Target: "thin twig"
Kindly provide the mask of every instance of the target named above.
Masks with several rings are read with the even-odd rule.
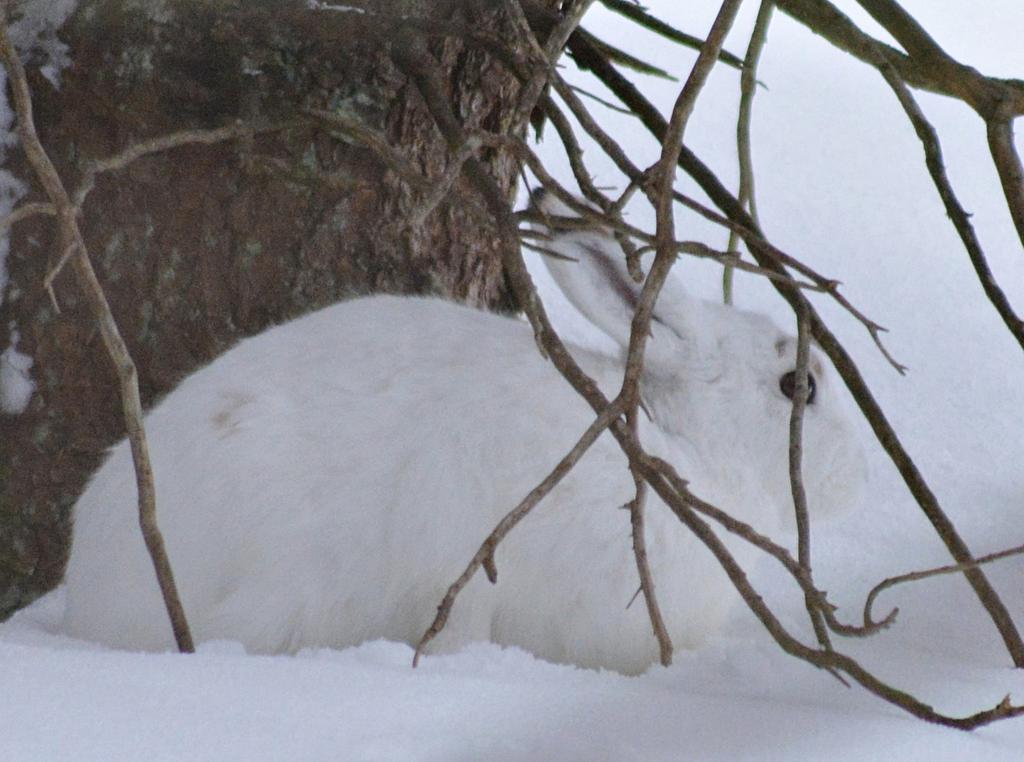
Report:
[[[541,104],[548,119],[554,127],[560,139],[568,159],[574,177],[584,197],[601,208],[607,211],[610,206],[609,200],[594,184],[591,174],[585,165],[583,158],[583,150],[579,143],[574,130],[568,119],[552,98],[546,96],[541,99]]]
[[[600,0],[601,4],[609,9],[626,17],[643,27],[653,32],[682,45],[699,51],[703,48],[705,41],[696,36],[690,35],[673,28],[661,20],[648,13],[646,9],[635,3],[631,3],[624,0]],[[739,57],[722,49],[719,53],[719,60],[729,66],[742,70],[745,64]]]
[[[30,202],[22,205],[7,215],[0,219],[0,232],[4,231],[23,220],[38,215],[56,216],[57,212],[54,204],[43,202]]]
[[[88,196],[94,188],[97,177],[104,173],[122,170],[138,159],[188,145],[207,145],[234,139],[252,139],[256,134],[287,129],[299,125],[298,120],[270,125],[254,126],[240,122],[222,127],[210,129],[187,129],[135,143],[118,153],[106,158],[90,161],[85,164],[83,174],[78,186],[70,197],[71,202],[78,212],[83,208]],[[69,247],[44,278],[44,287],[50,294],[55,307],[60,312],[51,285],[75,252]],[[44,207],[39,213],[48,213]]]
[[[521,0],[501,0],[517,32],[520,40],[526,43],[530,59],[535,65],[533,74],[521,89],[519,101],[513,112],[509,134],[518,135],[528,122],[530,115],[537,104],[549,79],[555,73],[555,65],[562,52],[569,37],[572,36],[593,0],[577,0],[550,30],[543,45],[537,40],[527,20]]]
[[[573,91],[615,112],[629,116],[635,116],[629,109],[601,97],[577,85],[568,85]]]
[[[72,256],[78,253],[78,247],[73,240],[64,250],[58,260],[48,271],[43,280],[43,286],[49,295],[56,314],[62,314],[53,287],[53,283],[57,276],[63,269]]]
[[[744,571],[722,542],[702,519],[683,501],[679,499],[657,469],[644,464],[639,445],[628,441],[624,446],[631,461],[637,463],[654,490],[682,521],[714,555],[744,601],[779,646],[787,653],[833,673],[842,672],[873,694],[921,719],[933,723],[963,730],[970,730],[997,720],[1024,715],[1024,707],[1012,705],[1008,698],[993,707],[965,717],[954,717],[940,713],[910,694],[881,681],[852,658],[836,650],[820,650],[806,646],[789,633],[750,583]]]
[[[731,27],[742,0],[724,0],[706,41],[691,72],[676,98],[667,131],[662,138],[662,150],[659,159],[647,174],[653,180],[644,189],[656,211],[656,255],[636,304],[628,350],[622,394],[627,400],[627,411],[635,409],[639,401],[639,382],[642,372],[644,351],[656,300],[676,256],[672,190],[676,166],[686,128],[698,97],[717,59],[726,35]]]
[[[812,574],[809,518],[806,492],[802,475],[802,438],[803,418],[810,394],[809,374],[808,370],[810,337],[806,310],[801,310],[797,316],[797,348],[795,378],[789,427],[789,473],[798,539],[798,562],[810,583]],[[817,639],[821,647],[827,650],[832,648],[827,629],[823,620],[820,605],[810,596],[805,594],[805,604]]]
[[[775,281],[784,282],[798,289],[833,295],[834,283],[827,281],[823,283],[800,280],[785,272],[767,268],[738,258],[735,254],[716,250],[699,241],[673,241],[672,246],[677,253],[711,261]],[[548,216],[542,218],[529,210],[516,213],[516,218],[557,225],[562,229],[593,229],[592,219],[597,219],[617,236],[630,236],[645,242],[644,246],[635,248],[633,252],[636,257],[655,249],[656,237],[634,228],[623,221],[600,215],[592,209],[582,207],[585,215],[593,216],[585,219]],[[565,188],[556,183],[541,179],[541,184],[562,201],[578,203]],[[532,171],[543,171],[539,158],[534,157],[529,165]],[[530,229],[519,229],[520,237],[536,237],[539,233]]]
[[[765,43],[774,8],[774,0],[762,0],[744,59],[740,80],[741,92],[737,122],[737,152],[739,164],[739,183],[738,200],[741,206],[748,209],[753,220],[761,227],[756,201],[752,153],[751,129],[753,102],[757,87],[757,68]],[[733,304],[733,268],[727,267],[723,272],[723,300],[725,304]],[[734,230],[730,230],[727,247],[728,252],[739,254],[739,234]]]
[[[756,223],[744,210],[742,224],[714,212],[690,197],[677,192],[673,195],[679,203],[704,217],[738,233],[752,252],[756,251],[762,261],[766,259],[774,263],[775,267],[765,264],[770,269],[781,271],[788,267],[808,277],[822,292],[826,293],[847,312],[862,324],[878,350],[890,365],[902,376],[909,369],[897,360],[883,343],[881,335],[889,330],[868,317],[848,300],[839,290],[840,282],[821,275],[801,261],[772,245],[760,232],[748,226]],[[787,279],[774,279],[777,283],[785,283]],[[731,211],[738,212],[741,208],[737,207]]]
[[[844,636],[860,638],[870,636],[891,625],[895,621],[896,611],[892,612],[880,622],[873,622],[863,627],[847,624],[838,620],[835,615],[836,608],[829,603],[824,592],[816,589],[806,570],[792,555],[788,550],[746,523],[737,519],[691,492],[688,485],[671,464],[657,456],[643,456],[645,461],[659,472],[668,482],[676,494],[692,509],[714,521],[728,532],[759,549],[776,560],[799,585],[805,596],[819,610],[830,630]]]
[[[653,632],[659,649],[659,660],[662,666],[671,666],[674,648],[672,641],[666,627],[657,599],[654,580],[650,570],[646,547],[644,516],[647,488],[647,483],[638,475],[634,475],[635,497],[628,505],[630,514],[632,546],[640,580],[640,590],[644,597]],[[631,411],[627,423],[636,436],[638,421],[637,407]]]
[[[251,138],[258,134],[284,130],[308,124],[305,120],[290,120],[285,122],[256,126],[240,122],[213,129],[188,129],[140,141],[111,156],[86,163],[82,179],[72,198],[75,205],[82,208],[87,197],[93,188],[97,176],[109,172],[122,170],[135,161],[146,156],[189,145],[208,145],[230,140]]]
[[[656,301],[676,258],[674,222],[671,192],[678,155],[688,121],[699,95],[716,60],[742,0],[725,0],[694,66],[678,95],[673,108],[670,128],[663,140],[661,156],[648,173],[656,181],[644,189],[657,212],[656,255],[635,306],[626,358],[626,364],[620,397],[626,404],[627,425],[634,440],[638,432],[638,411],[641,399],[640,382],[643,370],[644,352]],[[671,661],[671,644],[656,601],[654,583],[648,568],[642,534],[643,482],[639,474],[634,472],[638,493],[631,507],[635,556],[641,575],[641,585],[659,647],[663,665]]]
[[[963,729],[969,729],[1000,719],[1024,714],[1024,707],[1014,707],[1007,699],[994,707],[964,718],[955,718],[940,714],[914,697],[879,680],[850,657],[835,651],[823,651],[807,647],[788,633],[747,580],[743,570],[707,525],[674,490],[658,469],[654,467],[621,417],[608,423],[608,429],[620,444],[630,463],[680,519],[713,553],[741,596],[784,651],[835,674],[845,673],[875,695],[925,720]],[[506,200],[494,180],[483,171],[476,159],[469,159],[464,166],[465,173],[493,214],[505,244],[500,249],[511,288],[527,315],[543,353],[600,417],[610,404],[595,383],[581,370],[551,327],[515,242],[515,225]],[[400,57],[406,70],[416,84],[449,145],[459,145],[465,138],[462,130],[443,97],[438,64],[423,47],[403,48]],[[792,298],[800,296],[793,288],[783,290]],[[484,559],[493,557],[493,553],[484,553]],[[812,322],[817,317],[809,310]]]
[[[61,248],[76,251],[71,261],[119,378],[123,412],[136,475],[140,527],[154,567],[179,651],[192,653],[194,645],[156,518],[155,492],[138,388],[137,371],[115,322],[102,289],[89,260],[86,247],[77,222],[77,206],[73,204],[56,170],[39,139],[33,121],[31,97],[24,69],[8,34],[7,19],[8,4],[0,6],[0,54],[7,70],[15,104],[18,134],[25,153],[56,212],[60,230]]]
[[[466,140],[450,157],[448,165],[440,178],[433,182],[432,186],[425,190],[415,207],[407,215],[408,225],[413,228],[419,228],[428,216],[432,213],[451,192],[453,187],[461,175],[464,163],[475,155],[482,143],[479,137],[475,135],[469,135]]]
[[[421,191],[429,187],[429,181],[415,168],[410,160],[400,151],[392,146],[385,135],[374,130],[359,120],[340,113],[314,108],[306,108],[305,113],[321,121],[326,126],[337,130],[369,149],[406,183]]]
[[[605,428],[616,425],[615,409],[600,391],[595,381],[582,370],[564,345],[550,322],[520,253],[515,221],[506,198],[476,158],[472,157],[463,164],[464,175],[476,189],[492,214],[502,238],[502,245],[499,249],[507,279],[520,305],[528,317],[541,355],[551,360],[575,390],[586,399]],[[464,144],[465,134],[443,96],[444,87],[439,65],[420,40],[410,37],[392,52],[395,62],[414,82],[444,139],[451,147]],[[439,608],[439,624],[427,631],[440,631],[444,624]],[[494,555],[492,551],[482,553],[480,561]],[[605,423],[601,416],[606,413],[609,420]],[[423,651],[419,646],[417,656]]]
[[[886,329],[868,318],[838,291],[839,282],[819,275],[798,260],[785,254],[765,240],[757,224],[741,206],[732,211],[742,212],[743,220],[739,222],[715,213],[687,196],[676,192],[674,199],[705,217],[738,233],[749,246],[760,245],[762,254],[775,260],[781,265],[794,268],[809,277],[864,326],[878,349],[898,373],[906,373],[906,367],[896,360],[881,341],[881,334]],[[567,84],[557,74],[552,77],[552,84],[559,96],[568,106],[582,127],[630,180],[639,185],[645,184],[646,176],[632,161],[622,148],[592,117]],[[640,116],[646,127],[660,140],[669,126],[651,104],[610,66],[597,59],[588,59],[589,64],[603,81]],[[679,165],[695,177],[717,203],[738,203],[712,173],[684,146],[681,151]],[[541,173],[531,164],[531,170],[541,178]]]
[[[846,385],[881,445],[896,467],[918,505],[929,520],[957,563],[973,562],[971,553],[895,432],[852,358],[814,309],[808,304],[813,337],[827,355]],[[759,243],[764,241],[756,224],[710,168],[684,147],[680,155],[680,166],[691,176],[714,203],[734,222],[750,232],[743,239],[758,262],[768,269],[780,269],[771,252]],[[1024,643],[1005,605],[980,569],[971,568],[964,573],[1001,636],[1015,666],[1024,667]],[[658,138],[664,135],[667,124],[652,104],[611,66],[590,51],[587,65],[616,96],[636,112],[647,129]],[[782,281],[773,281],[777,291],[795,309],[807,300],[798,291]],[[578,43],[570,39],[570,50]]]
[[[897,585],[953,573],[961,573],[969,568],[979,566],[1010,557],[1024,554],[1024,544],[1023,545],[978,557],[969,564],[952,564],[919,571],[912,572],[888,578],[877,584],[869,593],[866,599],[863,616],[865,626],[873,625],[873,605],[879,594]]]
[[[769,268],[739,259],[736,255],[715,250],[705,244],[694,241],[674,241],[676,252],[713,261],[775,281],[784,282],[800,289],[828,294],[863,325],[878,342],[878,333],[886,330],[869,319],[838,292],[839,282],[822,276],[804,264],[771,246],[768,242],[758,239],[760,243],[773,259],[808,275],[810,281],[801,281],[779,268]],[[492,135],[488,140],[495,145],[502,145],[515,153],[518,159],[527,165],[543,186],[581,216],[577,218],[547,217],[539,221],[566,229],[577,228],[586,229],[605,227],[613,231],[617,236],[624,235],[646,243],[636,254],[656,248],[656,237],[627,223],[620,217],[603,214],[583,204],[547,172],[543,160],[524,143],[514,138]],[[677,193],[673,196],[685,205],[693,204],[711,219],[747,232],[744,228]],[[532,211],[520,211],[516,216],[521,219],[538,219]],[[886,354],[897,370],[906,371],[904,367]]]
[[[521,245],[544,256],[550,257],[562,261],[578,262],[578,259],[565,255],[553,249],[535,244],[530,243],[527,241],[521,241]]]
[[[926,166],[950,219],[962,242],[985,294],[1018,344],[1024,349],[1024,322],[1016,313],[992,272],[983,249],[967,213],[958,199],[945,169],[941,144],[936,131],[924,114],[913,95],[886,57],[879,51],[876,56],[877,68],[898,99],[912,125],[923,147]],[[1014,181],[1010,180],[1012,159],[1000,150],[1001,141],[997,137],[993,144],[993,128],[990,122],[989,129],[990,142],[997,166],[1005,168],[1000,174],[1009,176],[1004,185],[1012,214],[1015,207],[1012,202]],[[1020,214],[1024,216],[1024,199],[1022,197]],[[1020,231],[1024,234],[1024,218],[1022,218]]]
[[[610,424],[614,420],[622,415],[622,404],[617,402],[609,405],[596,418],[573,447],[541,482],[527,494],[517,506],[507,513],[486,538],[458,578],[452,583],[438,607],[436,617],[417,643],[412,666],[418,666],[419,660],[428,645],[444,628],[457,598],[479,569],[486,563],[492,564],[497,546],[566,475]]]

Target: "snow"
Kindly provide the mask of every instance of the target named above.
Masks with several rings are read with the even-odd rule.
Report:
[[[59,88],[61,70],[70,63],[67,46],[57,38],[56,31],[72,13],[77,5],[77,0],[26,0],[18,5],[14,21],[10,27],[11,39],[20,51],[32,50],[34,55],[41,57],[40,71],[54,86]]]
[[[18,351],[17,346],[20,337],[17,330],[11,326],[9,345],[0,355],[0,412],[8,414],[20,414],[26,409],[36,386],[29,375],[33,361],[31,357]]]
[[[9,30],[12,40],[19,51],[31,50],[42,59],[41,72],[55,87],[59,87],[60,71],[70,63],[65,45],[56,36],[55,32],[74,9],[77,0],[31,0],[18,6],[18,17]],[[34,360],[17,350],[18,332],[12,325],[8,346],[0,355],[0,413],[11,415],[21,413],[27,406],[34,388],[29,372]],[[6,160],[7,151],[16,145],[13,109],[8,99],[6,71],[0,66],[0,164]],[[0,218],[9,214],[28,190],[9,170],[0,168]],[[6,229],[0,229],[0,306],[8,296],[9,274],[7,264],[10,245]]]
[[[294,657],[250,656],[234,643],[204,644],[196,655],[122,653],[67,639],[58,632],[62,602],[59,590],[0,626],[0,760],[198,759],[511,760],[980,760],[997,762],[1024,759],[1024,718],[966,733],[931,726],[779,652],[750,614],[738,608],[724,637],[699,651],[677,653],[675,665],[632,677],[544,663],[522,652],[479,643],[456,655],[429,657],[414,671],[408,645],[376,642],[345,651],[305,651]],[[818,304],[855,356],[904,442],[972,549],[979,554],[1022,543],[1024,358],[984,298],[924,170],[916,137],[877,75],[777,13],[759,77],[768,84],[755,103],[754,145],[762,219],[769,234],[784,249],[844,282],[844,292],[869,315],[891,328],[886,342],[912,372],[901,378],[880,358],[861,326],[819,296]],[[948,713],[963,714],[994,705],[1007,694],[1024,703],[1024,674],[1011,669],[1001,643],[962,579],[948,576],[894,589],[882,595],[878,611],[901,608],[895,628],[866,641],[836,641],[879,675]],[[868,498],[860,513],[812,529],[816,575],[847,621],[856,621],[867,589],[883,577],[949,560],[883,455],[875,452]],[[1024,260],[988,159],[983,127],[965,107],[937,96],[919,95],[922,106],[940,129],[950,172],[1011,301],[1024,309]],[[905,0],[943,43],[986,73],[1021,77],[1024,49],[1012,43],[1017,1]],[[720,70],[699,103],[688,140],[733,185],[736,175],[731,151],[737,84],[735,72]],[[800,601],[777,566],[765,561],[750,577],[792,630],[809,641]],[[1019,624],[1024,626],[1024,562],[1018,556],[986,569]],[[692,56],[644,37],[623,42],[621,32],[613,40],[684,76]],[[770,289],[742,274],[737,281],[737,300],[792,322]],[[713,267],[684,261],[679,273],[694,291],[712,296],[720,274]],[[645,161],[654,160],[655,148],[628,118],[605,114]],[[706,2],[679,21],[689,32],[707,27],[718,3]],[[552,132],[540,147],[558,177],[569,177]],[[680,233],[725,242],[723,233],[681,216]],[[757,4],[748,4],[730,47],[740,53]],[[623,26],[613,17],[596,13],[590,28],[612,35]],[[598,184],[619,181],[591,148]],[[678,84],[651,82],[660,103],[667,104]],[[638,208],[634,219],[651,224]]]
[[[10,171],[0,168],[0,218],[9,215],[25,192],[24,186]],[[13,135],[13,115],[4,95],[0,95],[0,160],[3,160]],[[0,305],[4,301],[9,279],[6,261],[9,254],[9,237],[5,230],[0,230]],[[6,76],[0,69],[0,92],[6,91]]]
[[[56,632],[61,600],[56,593],[4,625],[0,645],[5,731],[0,737],[0,758],[21,760],[102,759],[199,760],[477,760],[623,760],[868,760],[1018,760],[1024,743],[1024,728],[1010,723],[968,734],[923,724],[785,656],[764,640],[729,639],[699,652],[680,654],[676,665],[635,678],[544,663],[523,652],[480,643],[454,655],[429,658],[413,671],[409,646],[378,641],[341,652],[308,650],[294,657],[247,656],[230,643],[205,644],[195,656],[114,653],[61,638]],[[922,689],[950,696],[946,703],[999,700],[1001,690],[1024,689],[1024,680],[996,667],[938,668],[910,651],[896,658],[899,673]]]

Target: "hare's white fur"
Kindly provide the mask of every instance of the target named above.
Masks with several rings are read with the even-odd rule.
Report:
[[[288,652],[309,646],[345,647],[378,637],[415,643],[433,617],[441,597],[497,521],[549,472],[594,418],[587,406],[539,353],[526,323],[432,299],[379,296],[343,302],[249,338],[183,382],[146,419],[156,482],[159,521],[196,639],[236,639],[255,652]],[[435,649],[449,650],[475,639],[520,646],[546,659],[637,673],[658,657],[642,599],[627,608],[638,587],[626,504],[634,488],[617,443],[606,433],[568,476],[498,548],[496,586],[479,573],[459,599]],[[794,366],[795,342],[762,316],[691,299],[672,281],[659,301],[641,393],[652,420],[641,415],[641,438],[648,450],[674,463],[695,493],[770,534],[792,523],[786,447],[791,402],[780,391],[779,378]],[[74,508],[74,543],[67,572],[66,630],[72,635],[132,649],[167,649],[174,642],[137,524],[133,467],[126,442],[115,447]],[[736,595],[712,556],[653,495],[647,511],[647,551],[666,623],[676,647],[694,647],[717,629]],[[815,400],[806,410],[803,467],[811,509],[819,515],[857,501],[864,461],[836,394],[834,377],[814,352]],[[560,233],[549,245],[581,261],[550,264],[558,284],[581,310],[623,347],[628,335],[631,293],[615,243],[598,233]],[[611,397],[621,384],[623,358],[572,347],[573,355]],[[728,540],[741,563],[754,557],[748,546]]]

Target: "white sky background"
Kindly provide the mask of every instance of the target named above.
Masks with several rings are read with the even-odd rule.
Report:
[[[926,726],[777,652],[751,616],[739,610],[726,637],[698,652],[678,654],[676,665],[635,679],[546,665],[518,652],[483,645],[456,656],[431,658],[414,674],[407,646],[374,644],[345,652],[315,652],[293,657],[248,657],[234,644],[209,644],[198,657],[112,653],[72,642],[54,632],[59,595],[0,627],[0,759],[493,759],[1012,760],[1024,758],[1024,719],[968,735]],[[979,554],[1024,541],[1024,358],[985,299],[927,174],[917,138],[881,76],[777,12],[758,76],[770,89],[759,89],[754,108],[753,145],[762,223],[773,243],[843,283],[847,297],[890,330],[888,346],[912,371],[902,379],[881,359],[861,327],[817,296],[817,303],[860,363],[884,408],[945,506]],[[840,645],[947,712],[969,712],[997,702],[1008,692],[1024,702],[1024,677],[1009,670],[1003,648],[962,582],[947,578],[896,591],[879,603],[902,607],[897,628],[867,643]],[[869,497],[860,513],[814,530],[818,578],[853,619],[868,587],[883,576],[949,560],[883,456],[875,455]],[[949,172],[1002,284],[1020,312],[1024,310],[1024,252],[1010,224],[979,120],[961,104],[919,92],[919,101],[940,132]],[[1018,0],[907,0],[903,3],[950,52],[987,73],[1024,78],[1024,10]],[[734,132],[739,73],[718,66],[695,111],[686,142],[733,188],[736,184]],[[593,31],[684,78],[696,54],[649,36],[596,7],[586,24]],[[692,34],[705,34],[719,3],[648,0],[654,12]],[[658,147],[635,121],[594,104],[591,109],[631,147],[640,165],[652,163]],[[800,603],[771,564],[763,564],[752,577],[802,634]],[[1024,560],[1003,562],[988,573],[1024,627]],[[770,312],[788,326],[786,306],[754,277],[737,274],[737,302]],[[686,261],[677,269],[693,292],[717,297],[718,267]],[[725,234],[679,212],[679,234],[723,247]],[[758,3],[749,0],[727,47],[742,57]],[[540,148],[556,178],[571,179],[553,129]],[[644,78],[643,89],[666,113],[680,84]],[[610,163],[587,151],[599,183],[619,183]],[[848,1],[837,3],[870,30],[884,36]],[[637,206],[633,220],[651,226],[653,218]],[[680,187],[694,193],[694,184],[680,175]]]

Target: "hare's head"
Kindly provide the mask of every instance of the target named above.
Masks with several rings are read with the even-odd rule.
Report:
[[[684,474],[698,494],[749,516],[791,524],[793,513],[789,475],[789,424],[795,387],[797,341],[765,316],[690,297],[676,277],[670,277],[657,300],[646,349],[642,395],[656,427],[676,440],[693,472]],[[545,245],[570,259],[544,258],[548,269],[573,306],[618,344],[624,355],[641,286],[627,272],[624,253],[615,238],[600,228],[558,223],[557,217],[572,217],[576,214],[549,193],[539,192],[532,198],[532,206],[551,221],[543,229],[552,239]],[[809,392],[803,426],[803,476],[810,510],[819,515],[850,508],[858,502],[865,472],[864,457],[838,390],[836,374],[816,348],[811,347],[808,375]],[[741,504],[772,503],[772,509]]]

